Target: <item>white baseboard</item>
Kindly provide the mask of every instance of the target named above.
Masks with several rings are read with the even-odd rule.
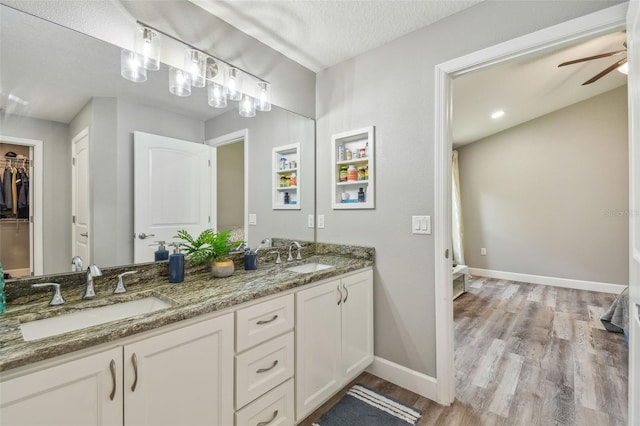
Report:
[[[606,283],[579,280],[541,276],[517,273],[489,270],[476,268],[469,268],[469,272],[472,276],[476,276],[529,283],[582,290],[592,291],[616,294],[621,293],[626,287],[625,285]]]
[[[372,364],[368,367],[366,371],[389,382],[407,389],[433,401],[438,401],[437,396],[437,383],[436,379],[430,376],[413,370],[382,358],[375,356]]]

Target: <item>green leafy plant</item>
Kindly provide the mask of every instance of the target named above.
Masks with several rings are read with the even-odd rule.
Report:
[[[211,229],[206,229],[195,239],[190,233],[185,230],[179,230],[177,235],[173,237],[184,241],[179,244],[184,253],[196,264],[208,261],[221,261],[226,259],[230,251],[234,250],[241,245],[243,241],[228,242],[231,235],[231,230],[226,230],[216,233]]]

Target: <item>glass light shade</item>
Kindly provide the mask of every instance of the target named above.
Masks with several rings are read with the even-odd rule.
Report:
[[[227,77],[228,97],[230,100],[239,101],[242,99],[242,73],[239,69],[231,67],[227,70]]]
[[[271,111],[271,83],[260,81],[262,82],[258,82],[259,92],[259,96],[257,100],[257,104],[256,106],[257,110],[262,111]]]
[[[184,60],[184,70],[188,72],[191,76],[191,84],[195,87],[205,87],[206,68],[207,62],[207,56],[201,52],[193,49],[186,49]]]
[[[213,107],[218,108],[225,108],[227,105],[227,98],[228,94],[227,92],[227,88],[224,84],[220,84],[209,80],[208,85],[208,104]]]
[[[189,96],[191,93],[191,74],[180,69],[175,68],[171,68],[170,70],[169,89],[172,94],[179,96]]]
[[[245,117],[254,117],[256,114],[256,103],[254,98],[246,94],[243,94],[241,100],[239,103],[239,112],[240,116]]]
[[[621,73],[627,75],[628,75],[629,66],[628,62],[625,62],[625,63],[618,67],[617,70]]]
[[[144,63],[144,67],[149,70],[157,71],[160,67],[160,38],[158,33],[146,27],[138,27],[135,40],[135,51],[143,57]]]
[[[135,52],[123,49],[121,52],[121,74],[124,78],[133,82],[145,82],[147,79],[147,75],[146,70],[143,65],[143,57]]]

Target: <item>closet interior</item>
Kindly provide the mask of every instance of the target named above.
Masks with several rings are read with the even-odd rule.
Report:
[[[17,278],[31,275],[32,264],[31,259],[31,231],[30,227],[31,207],[29,180],[32,165],[31,148],[26,146],[0,142],[0,261],[3,266],[5,278]]]

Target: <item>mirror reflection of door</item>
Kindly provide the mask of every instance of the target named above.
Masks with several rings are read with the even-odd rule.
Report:
[[[207,145],[140,132],[134,132],[134,263],[154,261],[154,253],[158,247],[157,241],[172,242],[178,230],[183,229],[196,236],[211,226],[212,168],[213,149]]]
[[[245,207],[244,198],[244,140],[240,140],[235,142],[216,147],[217,165],[216,175],[217,199],[217,223],[213,225],[217,231],[228,230],[232,230],[232,240],[245,240],[244,233],[244,213]]]
[[[72,255],[69,261],[75,256],[79,256],[85,265],[91,264],[90,249],[90,207],[89,166],[89,129],[86,128],[72,139]]]

